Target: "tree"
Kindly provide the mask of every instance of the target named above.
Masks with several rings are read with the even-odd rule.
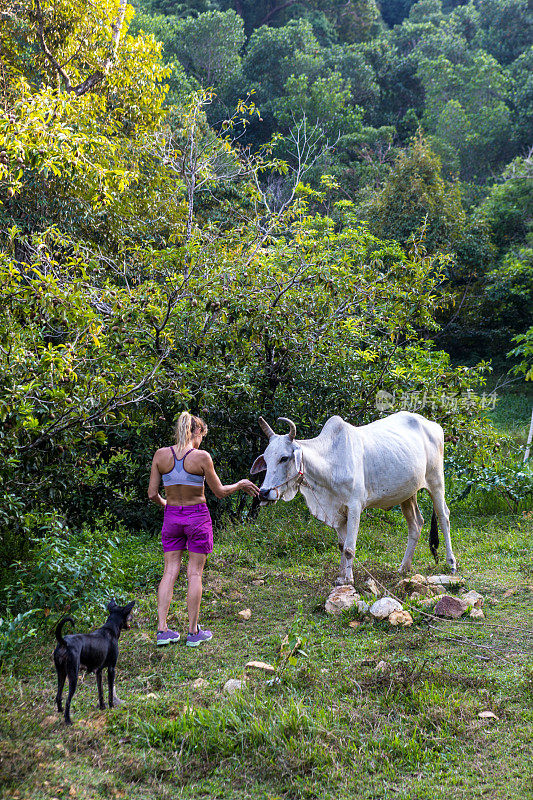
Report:
[[[408,151],[400,153],[380,193],[370,200],[366,213],[372,228],[379,237],[394,239],[405,244],[417,230],[424,228],[424,242],[430,252],[442,251],[452,251],[465,223],[465,217],[457,185],[444,182],[442,177],[440,160],[431,150],[427,142],[419,130]]]
[[[229,10],[225,12],[212,11],[201,14],[197,17],[190,17],[175,21],[172,49],[188,73],[192,74],[204,87],[215,87],[224,83],[239,69],[241,61],[240,53],[245,40],[243,19],[233,11]]]
[[[533,34],[533,14],[527,0],[475,0],[475,5],[478,11],[479,29],[474,41],[476,46],[491,54],[500,64],[507,65],[516,59],[519,55],[530,47]]]

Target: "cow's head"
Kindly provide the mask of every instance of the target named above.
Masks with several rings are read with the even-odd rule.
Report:
[[[260,489],[259,498],[262,505],[282,499],[288,501],[294,498],[298,490],[298,480],[302,464],[302,451],[300,445],[295,441],[296,427],[291,420],[282,417],[278,420],[287,422],[291,428],[287,435],[276,435],[266,421],[260,416],[259,421],[260,427],[268,438],[269,442],[264,454],[257,458],[251,468],[251,474],[255,474],[266,470],[266,475]]]

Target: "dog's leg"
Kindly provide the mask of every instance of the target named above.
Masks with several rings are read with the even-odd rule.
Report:
[[[56,703],[58,712],[63,712],[62,695],[64,686],[66,678],[66,670],[64,664],[60,664],[56,661],[57,678],[58,682],[58,687],[56,697]]]
[[[108,681],[109,703],[109,707],[112,708],[114,707],[114,689],[115,667],[110,665],[108,668]]]
[[[72,721],[70,715],[70,710],[71,702],[77,686],[79,670],[79,662],[74,658],[70,658],[67,663],[67,670],[69,682],[69,690],[67,700],[65,706],[64,718],[67,725],[71,725]]]
[[[98,669],[96,672],[96,678],[98,693],[99,708],[102,710],[105,709],[105,705],[104,698],[102,680],[102,669]]]

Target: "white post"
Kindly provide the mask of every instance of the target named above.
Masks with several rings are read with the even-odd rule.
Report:
[[[533,437],[533,408],[532,411],[531,421],[526,447],[524,458],[524,463],[529,459],[530,449]]]

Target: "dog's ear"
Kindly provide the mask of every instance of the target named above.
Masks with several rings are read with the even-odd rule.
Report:
[[[107,611],[111,613],[111,612],[117,608],[117,605],[114,599],[112,598],[108,603],[107,607]]]
[[[126,615],[130,614],[132,610],[136,603],[135,599],[125,606],[123,610]]]

